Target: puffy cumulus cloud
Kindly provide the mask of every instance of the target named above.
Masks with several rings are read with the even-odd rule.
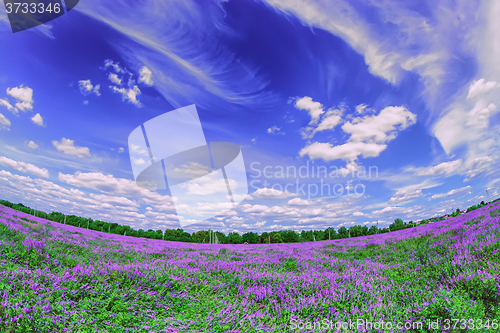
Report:
[[[108,75],[108,79],[113,83],[117,85],[121,85],[122,83],[122,79],[118,77],[118,75],[114,73],[111,73]]]
[[[83,147],[75,146],[74,141],[75,140],[65,139],[67,138],[62,138],[59,142],[55,140],[52,141],[52,143],[57,150],[67,155],[79,157],[79,158],[90,157],[91,155],[88,147]]]
[[[306,155],[311,159],[322,159],[326,161],[332,161],[337,159],[341,159],[347,161],[354,161],[360,156],[365,158],[370,157],[377,157],[387,146],[384,144],[357,142],[348,142],[342,145],[333,146],[331,143],[325,143],[315,142],[299,150],[299,155],[302,157]]]
[[[123,153],[124,152],[124,148],[122,147],[121,146],[118,150],[118,153]]]
[[[271,126],[273,127],[267,129],[267,133],[272,134],[279,134],[283,135],[285,134],[284,132],[280,132],[281,128],[276,126],[275,124],[274,126]]]
[[[15,99],[16,99],[15,108],[22,111],[31,111],[33,108],[34,99],[33,101],[33,89],[26,86],[20,85],[19,87],[9,88],[7,90],[7,94]]]
[[[308,155],[310,159],[322,159],[326,161],[330,161],[338,159],[353,162],[360,156],[365,158],[370,157],[377,157],[381,152],[387,148],[386,143],[396,138],[397,134],[401,131],[416,123],[416,115],[412,113],[402,106],[398,107],[386,107],[377,115],[354,118],[352,121],[346,123],[341,127],[344,132],[350,134],[350,137],[345,144],[334,146],[330,143],[314,142],[303,148],[299,153],[301,157]]]
[[[295,107],[300,110],[304,110],[308,112],[308,113],[311,118],[311,120],[309,124],[314,124],[318,122],[321,115],[324,113],[323,106],[321,103],[313,101],[311,97],[305,96],[306,97],[298,98],[295,103]]]
[[[130,151],[135,153],[139,155],[148,156],[149,156],[149,152],[147,150],[143,149],[138,145],[132,143],[128,146],[130,147]]]
[[[191,195],[204,195],[202,196],[211,195],[217,193],[228,193],[228,190],[226,182],[223,178],[218,178],[219,173],[215,172],[208,174],[203,177],[197,178],[188,182],[179,184],[183,188],[187,190],[186,194]],[[231,179],[227,179],[229,184],[230,188],[237,188],[238,184],[235,180]]]
[[[238,214],[236,211],[232,210],[228,210],[214,217],[214,219],[218,221],[222,221],[228,218],[235,216],[239,215]]]
[[[84,173],[78,172],[72,175],[68,174],[59,173],[58,177],[60,181],[69,185],[79,188],[90,189],[115,196],[121,196],[134,199],[139,200],[145,204],[151,206],[159,211],[175,212],[172,198],[166,195],[164,196],[150,190],[138,186],[135,181],[122,178],[116,178],[112,175],[106,175],[98,172]]]
[[[143,83],[149,86],[151,86],[154,84],[152,76],[152,71],[145,66],[143,66],[139,71],[139,77],[138,81],[141,83]]]
[[[217,203],[209,202],[205,202],[203,203],[199,202],[195,205],[191,204],[177,203],[177,201],[175,206],[176,210],[179,215],[185,215],[191,217],[195,217],[204,219],[208,216],[219,216],[225,212],[231,210],[235,206],[230,202],[215,202]],[[192,222],[198,222],[197,220]]]
[[[485,78],[482,78],[476,81],[475,81],[470,85],[469,90],[467,97],[467,99],[469,99],[477,96],[481,94],[486,93],[492,90],[500,87],[500,83],[498,83],[494,81],[485,82]]]
[[[416,115],[412,113],[403,106],[395,107],[390,106],[383,109],[378,115],[356,118],[351,122],[346,122],[342,127],[344,132],[351,134],[349,141],[356,142],[369,142],[384,143],[393,140],[397,135],[397,133],[416,123]]]
[[[8,100],[4,99],[0,99],[0,106],[2,106],[6,108],[9,111],[16,115],[18,114],[18,110],[14,107],[12,106]]]
[[[197,162],[188,162],[190,163],[183,164],[178,167],[173,167],[173,169],[167,167],[167,175],[173,175],[192,179],[203,176],[208,174],[212,171],[212,167],[207,165],[202,164]]]
[[[27,145],[29,145],[27,146],[32,149],[36,149],[40,146],[33,141],[29,141]]]
[[[109,59],[106,59],[104,63],[104,69],[107,69],[111,67],[116,73],[120,73],[124,74],[128,72],[125,69],[121,68],[118,62],[116,63]]]
[[[36,166],[32,164],[27,163],[20,161],[15,161],[6,157],[0,156],[0,164],[13,170],[19,171],[25,173],[30,173],[36,176],[44,178],[48,178],[49,176],[49,171],[46,169],[39,168]]]
[[[4,115],[0,113],[0,130],[4,129],[6,130],[10,130],[10,127],[11,123]]]
[[[126,197],[114,194],[108,195],[104,193],[97,194],[78,189],[64,187],[44,179],[33,179],[29,177],[13,174],[4,170],[0,170],[0,185],[8,197],[21,201],[30,206],[36,205],[39,209],[51,211],[58,211],[68,214],[73,214],[81,216],[88,216],[108,222],[115,222],[124,225],[128,225],[134,228],[155,229],[168,227],[175,228],[179,225],[175,215],[156,211],[152,208],[144,214],[137,212],[140,208],[140,198]]]
[[[134,211],[138,211],[140,206],[138,202],[125,197],[100,194],[90,193],[89,197],[99,202],[109,204],[119,209]]]
[[[44,126],[44,122],[42,116],[41,117],[40,113],[38,113],[32,117],[31,120],[33,123],[39,126]]]
[[[78,82],[80,91],[82,95],[86,96],[92,93],[93,93],[98,96],[100,96],[100,86],[99,84],[94,86],[91,82],[91,80],[81,80]]]
[[[331,110],[326,113],[326,114],[321,121],[321,122],[313,131],[311,135],[312,136],[318,132],[326,130],[330,130],[335,128],[336,126],[342,122],[341,114],[340,111],[336,110]]]
[[[367,105],[365,104],[360,104],[355,107],[357,113],[359,114],[363,114],[367,109]]]
[[[259,199],[285,199],[291,197],[297,196],[297,194],[286,192],[281,191],[276,189],[268,188],[261,188],[256,190],[256,191],[252,193],[253,196]]]
[[[125,88],[125,87],[120,88],[113,86],[108,87],[115,93],[121,94],[122,96],[122,100],[131,103],[137,107],[142,107],[142,106],[141,102],[136,98],[141,94],[141,92],[137,85],[132,86],[134,87],[129,88]]]
[[[357,211],[359,212],[355,212],[351,215],[356,216],[364,216],[366,215],[362,212],[361,212]]]
[[[439,199],[446,198],[463,195],[471,194],[472,187],[470,186],[466,186],[461,188],[450,190],[449,192],[436,194],[431,197],[431,199]]]
[[[307,200],[299,198],[294,198],[288,201],[288,205],[295,206],[306,206],[311,205],[314,203],[310,200]]]
[[[225,222],[230,223],[234,223],[229,226],[233,228],[242,225],[239,223],[243,223],[245,220],[244,218],[236,216],[232,216],[232,217],[226,220]]]
[[[388,203],[391,205],[397,204],[401,204],[406,203],[418,198],[420,198],[426,196],[423,194],[421,189],[411,188],[408,189],[400,190],[395,193],[390,199]]]

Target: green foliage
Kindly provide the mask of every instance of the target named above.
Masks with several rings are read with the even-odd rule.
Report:
[[[240,236],[237,232],[233,232],[228,234],[228,240],[230,244],[241,244],[243,243],[243,239],[241,235]]]
[[[242,238],[243,242],[245,242],[249,244],[257,244],[259,241],[259,237],[257,233],[253,232],[249,232],[244,234],[243,233]]]
[[[274,243],[283,243],[283,241],[280,234],[279,233],[275,233],[271,238],[271,242]]]

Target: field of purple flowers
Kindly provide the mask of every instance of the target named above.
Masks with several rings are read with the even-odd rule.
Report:
[[[45,220],[0,206],[0,332],[290,332],[424,332],[497,331],[500,319],[500,248],[500,201],[454,218],[391,233],[331,241],[294,244],[220,245],[178,243],[121,236],[78,228]],[[385,327],[366,328],[359,322],[386,322]],[[336,326],[332,324],[349,321],[358,323],[355,328]],[[438,320],[450,325],[430,328],[427,323]],[[414,324],[420,322],[424,325],[398,328],[397,323]]]

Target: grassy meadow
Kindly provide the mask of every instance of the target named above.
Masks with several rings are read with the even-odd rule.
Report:
[[[0,205],[0,332],[288,332],[496,332],[500,323],[500,201],[446,220],[385,234],[330,241],[289,244],[227,245],[171,242],[114,235],[44,220]]]

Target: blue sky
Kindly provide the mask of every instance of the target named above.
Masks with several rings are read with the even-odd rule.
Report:
[[[0,6],[0,183],[2,198],[48,211],[59,211],[147,229],[177,228],[176,206],[168,191],[154,191],[137,186],[132,171],[127,137],[136,127],[157,116],[188,105],[196,106],[207,142],[231,142],[239,144],[246,167],[249,193],[239,205],[203,222],[184,228],[189,231],[211,228],[226,232],[319,229],[360,224],[386,226],[396,218],[416,220],[465,208],[480,201],[499,197],[500,174],[498,170],[500,108],[500,42],[498,17],[500,6],[496,1],[404,1],[310,1],[294,0],[242,1],[110,1],[84,0],[72,11],[48,24],[15,34],[11,33],[4,7]],[[319,170],[328,170],[328,174],[312,176]]]

